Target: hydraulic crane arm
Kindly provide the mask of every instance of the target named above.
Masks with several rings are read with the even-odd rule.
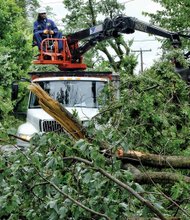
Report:
[[[145,22],[137,19],[137,18],[125,16],[119,16],[113,19],[105,19],[104,23],[97,26],[92,27],[69,35],[67,37],[67,41],[69,45],[70,46],[81,40],[88,39],[83,45],[78,47],[73,49],[75,50],[71,50],[72,55],[74,60],[76,60],[86,52],[96,45],[96,43],[110,38],[117,37],[122,33],[126,34],[130,34],[136,32],[134,31],[139,31],[170,39],[172,43],[175,47],[179,47],[181,44],[179,36],[179,33],[178,33],[167,31],[161,28]]]

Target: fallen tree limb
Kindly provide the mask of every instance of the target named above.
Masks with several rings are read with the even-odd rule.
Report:
[[[118,157],[118,158],[122,160],[123,163],[141,164],[153,167],[162,168],[169,168],[174,167],[172,168],[189,169],[190,167],[190,157],[178,156],[166,156],[153,154],[140,152],[138,151],[132,151],[130,150],[126,152],[123,152],[123,155]]]
[[[85,129],[76,118],[59,103],[49,96],[39,85],[32,83],[33,84],[29,85],[29,89],[39,98],[39,103],[44,110],[50,115],[58,122],[62,125],[66,132],[68,132],[75,140],[82,139],[86,139],[88,135]]]
[[[82,139],[86,139],[89,141],[91,141],[86,130],[85,129],[76,119],[76,118],[61,105],[47,94],[39,85],[35,84],[30,84],[29,88],[39,99],[39,103],[45,111],[58,121],[69,134],[76,140]],[[147,165],[152,167],[165,168],[171,167],[176,168],[181,168],[186,169],[190,168],[190,157],[174,156],[165,156],[146,153],[141,152],[137,151],[126,151],[128,152],[123,152],[123,155],[118,157],[124,163],[140,164]],[[173,178],[171,175],[167,175],[172,179],[176,179],[177,177]],[[186,178],[185,177],[186,181],[190,181]],[[162,175],[166,177],[165,173]],[[155,178],[156,180],[156,174],[155,176],[154,174]]]
[[[138,169],[130,164],[125,164],[121,167],[124,169],[126,169],[130,171],[133,175],[133,180],[138,183],[141,184],[151,184],[152,182],[157,183],[173,183],[181,181],[183,181],[187,183],[190,183],[190,177],[174,173],[168,172],[149,172],[151,171],[142,172]]]
[[[90,142],[91,140],[86,130],[76,118],[66,109],[58,102],[56,101],[52,98],[38,85],[33,83],[29,87],[29,88],[39,99],[39,103],[44,110],[53,117],[56,121],[60,123],[67,133],[69,133],[75,140],[84,139],[85,139]],[[190,168],[190,157],[172,156],[165,156],[146,153],[135,151],[126,151],[128,152],[124,152],[122,156],[119,156],[119,159],[121,159],[123,163],[129,162],[133,164],[136,163],[141,163],[144,165],[146,165],[154,167],[164,167],[183,168],[185,169]],[[108,148],[102,140],[103,146],[103,147]]]
[[[178,174],[167,172],[146,172],[146,174],[143,174],[143,173],[139,175],[134,177],[134,181],[143,184],[147,184],[152,182],[153,181],[155,183],[173,183],[181,181],[183,181],[187,183],[190,183],[190,177],[178,175]]]

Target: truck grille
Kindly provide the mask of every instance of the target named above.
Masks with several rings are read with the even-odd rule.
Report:
[[[54,131],[55,132],[64,132],[64,130],[62,126],[57,122],[53,120],[40,120],[40,131],[43,132],[50,132]]]

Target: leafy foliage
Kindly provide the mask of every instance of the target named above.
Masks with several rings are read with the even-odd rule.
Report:
[[[33,7],[37,7],[38,3],[36,0],[32,1],[22,1],[10,0],[6,1],[2,0],[0,4],[0,16],[1,20],[0,35],[1,40],[0,45],[0,63],[1,71],[0,75],[1,79],[0,87],[1,93],[0,106],[1,121],[3,118],[7,118],[8,114],[17,108],[19,103],[23,100],[27,93],[26,86],[20,85],[19,98],[13,102],[11,100],[11,86],[13,82],[19,82],[21,78],[28,78],[27,73],[32,61],[33,56],[33,52],[31,44],[32,38],[30,27],[30,23],[27,19],[27,12],[28,8]]]
[[[189,104],[189,86],[182,80],[178,74],[174,73],[173,66],[168,65],[168,59],[164,61],[156,64],[149,70],[138,76],[130,76],[123,72],[121,76],[122,78],[120,97],[119,102],[111,103],[111,121],[109,111],[104,111],[104,120],[111,122],[111,127],[116,128],[120,133],[128,138],[128,144],[133,150],[138,148],[160,154],[171,154],[175,151],[176,154],[180,154],[182,150],[188,149],[189,144],[188,129],[190,125]],[[108,103],[108,105],[108,110],[110,107]]]
[[[154,14],[152,13],[144,13],[144,14],[149,16],[150,17],[152,22],[166,29],[171,31],[184,33],[188,34],[189,24],[187,17],[189,13],[190,10],[189,5],[189,1],[187,0],[179,0],[181,1],[176,0],[172,1],[168,0],[169,1],[163,0],[153,0],[154,2],[159,3],[162,7],[162,9],[157,11],[158,12]],[[183,42],[182,46],[187,50],[189,50],[189,40],[188,40],[181,38],[182,44]]]
[[[29,38],[27,37],[28,33],[25,29],[26,22],[25,21],[20,14],[22,10],[17,5],[15,1],[1,1],[0,6],[0,13],[2,17],[1,21],[1,36],[0,51],[1,53],[0,58],[1,74],[0,72],[1,80],[1,98],[0,102],[1,110],[1,116],[10,112],[13,108],[11,101],[11,85],[14,80],[18,80],[26,74],[25,72],[29,66],[31,61],[32,53]]]
[[[26,18],[26,12],[31,5],[35,6],[38,3],[35,1],[28,1],[7,0],[9,1],[2,0],[0,3],[0,17],[1,21],[0,34],[0,66],[1,70],[0,75],[0,116],[1,130],[4,132],[1,132],[0,137],[4,137],[9,138],[5,134],[8,128],[15,125],[15,130],[18,123],[18,120],[14,118],[11,114],[18,106],[28,92],[24,84],[20,86],[19,95],[18,99],[14,101],[11,100],[12,84],[14,82],[19,82],[23,77],[28,78],[27,73],[32,61],[33,54],[32,45],[31,47],[32,37],[30,27],[30,23]],[[21,110],[25,109],[22,106]]]
[[[125,190],[99,172],[101,169],[129,186],[153,205],[166,216],[179,216],[183,219],[189,219],[189,185],[181,181],[172,185],[168,184],[141,185],[133,182],[133,175],[128,171],[121,169],[121,163],[115,156],[111,157],[102,152],[103,144],[109,147],[109,151],[114,154],[117,148],[121,147],[126,151],[130,149],[138,149],[163,155],[189,155],[189,134],[190,120],[189,87],[174,71],[168,60],[169,54],[141,75],[133,76],[133,69],[136,64],[136,59],[132,56],[124,56],[122,60],[113,63],[120,71],[121,81],[120,100],[115,100],[112,95],[112,90],[107,89],[110,99],[96,119],[96,124],[89,122],[88,131],[93,141],[89,143],[85,140],[80,140],[75,143],[64,134],[51,134],[37,135],[32,139],[30,148],[25,151],[18,149],[12,153],[0,151],[0,219],[90,219],[125,219],[135,216],[148,218],[154,216],[147,207]],[[0,4],[0,16],[2,23],[0,35],[1,40],[0,49],[1,82],[0,87],[0,114],[5,120],[0,123],[1,139],[6,140],[5,128],[11,133],[15,131],[11,126],[14,120],[9,114],[13,108],[13,104],[10,99],[11,93],[10,85],[15,81],[26,75],[26,71],[29,67],[32,55],[28,30],[24,29],[26,22],[19,14],[23,10],[18,6],[27,2],[10,0],[6,1],[2,0]],[[65,19],[74,29],[80,23],[87,25],[96,24],[95,19],[100,11],[104,15],[114,16],[116,12],[122,8],[114,1],[105,1],[98,2],[90,1],[93,6],[93,14],[90,5],[85,5],[83,1],[64,1],[66,6],[71,12]],[[166,5],[170,6],[178,4],[186,5],[188,1],[161,1]],[[101,61],[99,67],[110,69],[110,65],[100,56]],[[177,173],[189,175],[189,171],[184,170]],[[97,123],[101,126],[101,130],[96,130]],[[130,49],[126,47],[126,54],[128,55]],[[140,167],[144,173],[146,167]],[[121,40],[120,45],[125,46],[121,39],[117,40]],[[175,11],[168,8],[167,12]],[[77,10],[80,2],[81,9]],[[110,40],[109,44],[114,45]],[[109,11],[109,7],[114,10]]]
[[[2,184],[0,190],[1,194],[0,199],[2,205],[0,207],[1,208],[0,217],[3,218],[50,219],[105,219],[97,214],[99,213],[110,217],[106,219],[123,219],[135,214],[139,208],[139,201],[131,197],[129,193],[121,188],[104,176],[98,172],[98,168],[102,168],[106,170],[115,177],[128,182],[132,188],[138,191],[142,189],[138,185],[131,182],[131,176],[128,172],[120,170],[120,162],[113,157],[111,162],[104,160],[106,159],[103,155],[99,153],[99,147],[94,144],[90,144],[83,140],[74,143],[63,136],[58,138],[55,134],[50,134],[42,137],[36,136],[33,140],[31,148],[26,151],[18,151],[16,153],[1,158],[0,168],[1,172],[1,180]],[[93,167],[88,166],[86,163],[66,159],[72,156],[83,158],[93,162]],[[81,203],[92,210],[96,210],[96,214],[77,205],[77,201]],[[147,216],[152,215],[145,210],[147,209],[142,207],[138,213],[140,217],[145,212]],[[155,197],[150,198],[152,203],[156,203]],[[6,168],[8,163],[9,169]]]
[[[172,1],[168,0],[169,1],[163,0],[153,0],[153,1],[158,3],[162,6],[162,10],[157,11],[157,13],[155,14],[149,14],[153,19],[164,27],[168,29],[168,30],[179,31],[186,29],[188,26],[187,16],[189,13],[189,2],[186,0],[179,0],[181,1],[176,0]]]

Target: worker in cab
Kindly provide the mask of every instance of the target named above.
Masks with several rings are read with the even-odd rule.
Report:
[[[50,19],[47,18],[47,16],[45,8],[40,8],[38,11],[38,15],[37,19],[34,23],[33,32],[34,36],[33,37],[35,43],[33,44],[38,46],[39,50],[42,49],[43,51],[43,48],[41,48],[41,43],[43,39],[48,38],[53,38],[62,39],[62,34],[58,29],[54,22]],[[60,52],[63,48],[63,45],[62,40],[58,40],[58,46]]]

